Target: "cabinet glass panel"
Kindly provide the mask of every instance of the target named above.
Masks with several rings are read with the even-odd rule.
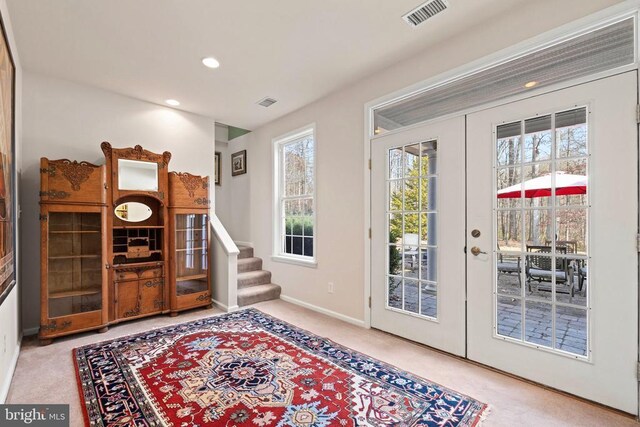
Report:
[[[208,214],[176,214],[176,251],[175,255],[176,259],[176,287],[178,296],[205,291],[208,289],[208,281],[207,277],[208,263]]]
[[[49,317],[58,317],[102,309],[102,248],[101,213],[84,213],[50,212],[48,216],[48,287]]]

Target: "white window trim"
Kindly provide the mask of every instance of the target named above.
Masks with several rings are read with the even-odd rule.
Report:
[[[317,246],[318,235],[317,212],[317,149],[316,126],[315,122],[311,124],[279,136],[272,139],[272,154],[273,176],[272,190],[273,194],[272,223],[272,259],[273,261],[314,268],[317,267]],[[282,192],[280,177],[280,150],[281,146],[300,138],[309,135],[313,137],[314,145],[313,170],[314,189],[313,190],[313,225],[314,229],[313,244],[313,257],[288,254],[281,251],[281,227],[280,196]]]

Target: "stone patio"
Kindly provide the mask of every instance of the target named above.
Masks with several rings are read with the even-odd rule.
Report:
[[[568,285],[558,284],[556,291],[556,301],[568,305],[555,305],[556,314],[555,329],[556,341],[553,347],[552,336],[553,327],[552,318],[553,312],[551,284],[533,281],[529,284],[525,283],[525,295],[524,332],[523,326],[521,285],[516,274],[500,273],[498,279],[497,330],[499,335],[527,342],[532,344],[561,350],[574,354],[583,356],[587,355],[586,281],[583,291],[570,296]],[[405,273],[404,294],[402,287],[402,279],[395,277],[389,277],[389,306],[402,310],[404,301],[404,310],[430,317],[437,317],[437,286],[414,279],[418,276],[417,271],[406,264]],[[423,277],[427,277],[426,267],[423,271]],[[417,301],[421,301],[420,307]]]

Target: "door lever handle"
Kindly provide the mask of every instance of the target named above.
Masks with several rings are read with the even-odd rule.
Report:
[[[474,246],[471,248],[471,252],[474,256],[478,256],[480,254],[487,254],[487,252],[481,251],[480,247]]]

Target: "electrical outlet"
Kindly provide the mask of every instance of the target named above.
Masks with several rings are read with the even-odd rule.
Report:
[[[334,292],[334,283],[332,282],[328,282],[328,293],[333,294]]]

